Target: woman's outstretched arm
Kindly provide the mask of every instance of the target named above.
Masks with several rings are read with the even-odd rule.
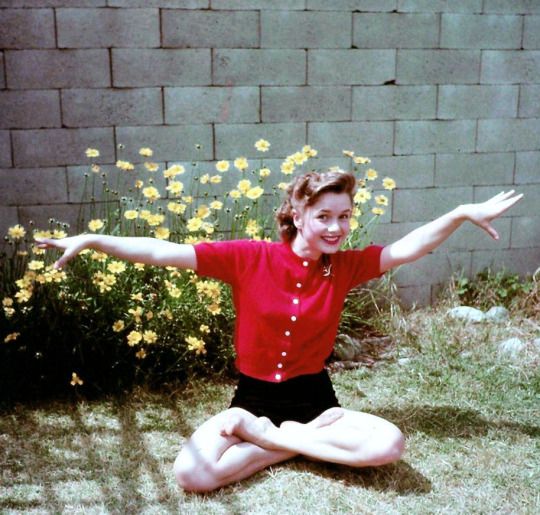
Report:
[[[385,247],[381,255],[381,273],[399,265],[412,262],[424,256],[439,246],[465,221],[469,221],[482,228],[494,239],[498,239],[499,235],[493,227],[490,222],[505,212],[522,198],[523,194],[516,195],[514,190],[507,192],[501,192],[485,202],[461,205],[437,219],[416,229],[397,241]]]
[[[188,268],[196,270],[197,266],[196,254],[193,246],[186,244],[178,244],[162,240],[146,237],[121,237],[105,235],[82,234],[76,236],[60,239],[53,239],[47,238],[37,239],[38,247],[46,249],[55,249],[63,251],[63,255],[55,263],[55,268],[61,268],[77,255],[84,249],[93,249],[129,261],[158,266],[173,266],[179,268]]]

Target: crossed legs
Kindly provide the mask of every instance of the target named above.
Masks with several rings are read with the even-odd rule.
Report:
[[[285,422],[278,428],[266,417],[258,418],[242,408],[230,408],[211,418],[198,428],[184,446],[175,461],[174,470],[177,481],[185,490],[201,492],[210,491],[245,478],[273,464],[287,460],[299,454],[315,460],[321,460],[356,467],[383,465],[399,460],[404,450],[404,438],[398,428],[382,418],[372,415],[340,408],[331,408],[309,423]]]

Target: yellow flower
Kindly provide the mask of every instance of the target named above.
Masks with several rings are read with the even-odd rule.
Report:
[[[293,173],[295,169],[295,166],[294,161],[286,159],[282,164],[281,163],[280,169],[283,174],[289,175]]]
[[[44,268],[44,262],[39,260],[33,260],[28,263],[28,269],[34,271],[40,270]]]
[[[166,190],[170,191],[172,195],[178,196],[176,197],[180,196],[183,190],[184,186],[182,182],[178,181],[172,180],[166,188]]]
[[[197,217],[192,217],[194,218],[189,219],[186,226],[188,230],[188,231],[193,232],[197,231],[201,228],[202,224],[202,219],[201,219]]]
[[[154,213],[156,214],[150,214],[146,219],[147,223],[151,226],[157,226],[161,224],[165,220],[165,216],[166,215]]]
[[[34,239],[52,238],[52,234],[50,231],[46,230],[37,230],[39,231],[35,231],[33,235]]]
[[[137,218],[138,216],[138,212],[135,210],[128,210],[124,212],[124,217],[129,220],[133,220]]]
[[[22,239],[25,236],[26,232],[24,228],[19,224],[13,226],[8,229],[8,236],[14,240]]]
[[[198,355],[202,354],[206,354],[205,344],[204,341],[193,336],[189,336],[185,338],[186,343],[188,343],[188,350],[193,351]]]
[[[127,342],[129,346],[134,346],[139,343],[142,339],[142,335],[139,331],[133,330],[127,335]]]
[[[203,324],[202,323],[199,329],[201,332],[206,334],[210,333],[210,329],[207,325]]]
[[[359,223],[357,219],[355,218],[350,218],[349,224],[350,228],[351,232],[352,231],[356,230],[359,226]]]
[[[107,254],[102,252],[97,251],[93,251],[90,257],[91,257],[91,259],[95,261],[102,262],[106,260],[107,258]]]
[[[355,156],[353,159],[354,163],[357,164],[367,164],[371,163],[371,160],[368,158],[360,156]]]
[[[222,182],[222,177],[218,175],[215,175],[210,178],[210,182],[213,184],[218,184]]]
[[[145,269],[145,265],[142,263],[134,263],[134,268],[138,271],[143,271]]]
[[[87,148],[85,152],[85,153],[88,158],[99,157],[100,155],[100,153],[98,149],[91,148]]]
[[[234,165],[238,170],[242,171],[246,170],[249,166],[248,160],[244,157],[239,157],[234,160]]]
[[[296,152],[290,156],[288,157],[297,165],[301,165],[308,160],[308,156],[305,153],[301,152]]]
[[[184,166],[176,164],[177,165],[173,165],[164,171],[163,174],[165,178],[173,178],[177,175],[185,173],[185,169]]]
[[[33,292],[31,288],[22,288],[22,289],[18,291],[15,295],[15,299],[16,299],[18,303],[24,303],[29,301],[32,296]]]
[[[251,188],[251,184],[250,180],[246,179],[244,179],[239,181],[237,185],[237,189],[243,194],[245,195],[249,190]]]
[[[128,161],[121,160],[117,160],[116,165],[119,169],[126,171],[130,171],[134,170],[134,165]]]
[[[173,298],[179,298],[181,295],[181,289],[179,288],[171,282],[167,280],[165,280],[165,284],[167,288],[169,295]]]
[[[170,232],[168,228],[164,227],[158,227],[155,231],[155,238],[157,239],[164,240],[169,238],[170,236]]]
[[[392,190],[396,187],[396,183],[395,182],[392,178],[386,177],[385,177],[382,182],[383,187],[388,190]]]
[[[93,232],[95,232],[100,229],[104,227],[104,223],[103,220],[99,219],[92,219],[88,224],[88,228]]]
[[[218,303],[214,303],[207,306],[207,309],[210,313],[211,314],[215,316],[221,313],[221,308]]]
[[[248,236],[253,237],[258,235],[261,229],[257,221],[252,219],[247,222],[245,232]]]
[[[366,172],[366,178],[369,180],[373,180],[377,178],[378,176],[378,175],[377,171],[372,168],[369,168]]]
[[[241,198],[241,192],[235,189],[234,189],[229,192],[229,196],[233,199],[237,199]]]
[[[354,197],[354,202],[359,203],[365,203],[372,198],[371,192],[364,188],[360,188],[357,192]]]
[[[93,274],[93,284],[99,288],[101,294],[112,290],[112,286],[116,283],[116,277],[112,274],[105,274],[100,271]]]
[[[263,168],[261,168],[259,172],[260,177],[266,178],[267,177],[271,174],[271,170],[269,168],[265,167]]]
[[[156,187],[152,187],[154,186],[150,186],[145,188],[142,190],[143,195],[147,198],[152,202],[159,199],[160,198],[160,194]]]
[[[147,147],[144,147],[139,149],[139,153],[141,156],[150,157],[153,155],[153,151],[152,149]]]
[[[72,374],[70,384],[73,386],[83,385],[84,383],[84,381],[78,376],[76,372],[72,372]]]
[[[308,156],[309,157],[315,157],[318,153],[318,151],[314,149],[309,145],[305,145],[302,149],[302,152]]]
[[[65,231],[57,229],[56,229],[53,231],[52,238],[57,239],[62,239],[67,237],[67,233]]]
[[[155,343],[157,340],[158,334],[151,330],[145,330],[143,334],[143,338],[144,342],[149,343]]]
[[[13,306],[13,299],[9,297],[5,297],[2,301],[3,308],[4,307],[9,307]]]
[[[375,196],[375,202],[380,205],[387,206],[388,204],[388,198],[384,195],[379,195]]]
[[[215,167],[218,172],[223,172],[221,173],[228,171],[230,167],[230,165],[229,161],[225,160],[221,160],[216,163]]]
[[[15,341],[20,335],[20,333],[18,332],[14,332],[9,334],[4,338],[4,343],[8,343],[11,341]]]
[[[254,186],[256,187],[251,188],[245,193],[246,197],[252,200],[256,200],[257,199],[264,193],[264,189],[259,186]]]
[[[120,320],[116,320],[118,321],[115,321],[112,327],[113,331],[115,332],[119,332],[123,330],[125,326],[124,321]]]
[[[96,174],[100,172],[101,168],[100,166],[94,163],[94,164],[91,165],[91,171]]]
[[[216,201],[218,200],[211,202],[209,207],[212,209],[217,210],[218,210],[222,209],[223,205],[224,204],[220,201]]]
[[[213,234],[215,229],[214,228],[213,224],[209,222],[203,222],[202,226],[200,227],[208,234]]]
[[[191,204],[193,201],[193,197],[189,195],[190,196],[183,196],[182,199],[186,204]]]
[[[159,164],[152,162],[145,162],[144,165],[146,169],[150,172],[156,172],[159,168]]]
[[[211,212],[208,206],[204,204],[202,204],[197,208],[195,216],[201,219],[204,219],[208,217],[211,213]]]
[[[209,174],[204,174],[204,175],[200,177],[200,183],[203,184],[207,184],[209,182],[210,178]]]
[[[196,284],[196,288],[198,293],[207,297],[217,302],[220,299],[221,291],[220,285],[217,281],[208,280],[206,281],[198,281]]]
[[[138,350],[135,355],[138,359],[144,359],[146,356],[147,355],[145,350],[142,348]]]
[[[349,150],[342,150],[342,153],[346,156],[352,158],[354,157],[354,152]]]
[[[254,145],[257,150],[261,152],[266,152],[268,151],[270,147],[270,143],[267,141],[263,139],[259,139]]]
[[[143,181],[138,179],[139,180],[136,180],[134,184],[135,188],[140,189],[143,187],[144,183]]]
[[[385,211],[381,208],[375,207],[373,208],[372,209],[372,213],[378,216],[383,215]]]
[[[183,214],[185,211],[187,206],[185,204],[181,204],[176,202],[169,202],[167,206],[167,209],[171,212],[175,214]]]
[[[107,265],[107,270],[112,273],[115,274],[119,274],[125,271],[126,269],[126,264],[120,261],[113,261]]]
[[[281,182],[276,186],[281,190],[286,190],[288,188],[289,184],[290,183]]]

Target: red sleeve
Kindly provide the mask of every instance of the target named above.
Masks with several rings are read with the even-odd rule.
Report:
[[[201,276],[214,278],[230,284],[236,283],[249,268],[249,263],[259,248],[255,241],[251,240],[230,240],[218,242],[202,242],[194,246],[197,259],[197,274]]]
[[[355,250],[345,251],[343,254],[346,259],[346,272],[348,276],[349,284],[349,288],[354,288],[360,284],[383,275],[380,269],[380,257],[384,247],[379,245],[370,245],[361,250]]]

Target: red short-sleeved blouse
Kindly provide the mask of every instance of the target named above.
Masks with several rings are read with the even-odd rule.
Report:
[[[331,265],[330,274],[326,276],[322,261],[302,258],[295,254],[288,243],[245,240],[222,241],[195,245],[198,275],[215,278],[231,284],[236,312],[235,332],[236,366],[241,373],[262,380],[278,382],[300,375],[320,372],[332,350],[345,297],[352,288],[370,279],[380,276],[380,255],[383,247],[372,245],[362,250],[340,251],[329,256]]]

